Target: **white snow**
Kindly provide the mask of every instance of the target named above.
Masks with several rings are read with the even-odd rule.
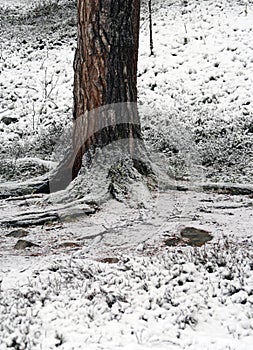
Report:
[[[133,203],[121,203],[111,200],[103,204],[97,214],[72,221],[63,220],[57,224],[28,227],[26,239],[40,246],[22,251],[12,249],[18,239],[5,236],[14,228],[0,227],[0,350],[15,349],[49,350],[57,348],[67,350],[85,349],[124,350],[164,349],[213,350],[251,350],[253,341],[253,258],[252,254],[253,236],[253,196],[236,196],[201,192],[194,184],[206,182],[199,149],[192,140],[194,130],[212,130],[217,125],[221,128],[236,127],[246,121],[252,121],[253,69],[253,1],[230,1],[209,0],[205,1],[189,0],[185,7],[183,1],[171,1],[158,1],[154,9],[154,56],[149,56],[149,41],[147,13],[142,12],[138,84],[139,92],[139,108],[144,129],[150,126],[157,147],[166,135],[172,145],[177,145],[180,155],[186,159],[189,173],[187,179],[195,190],[186,192],[171,190],[165,192],[163,181],[153,199],[145,188],[132,187],[137,199],[150,204],[137,210]],[[12,158],[18,163],[25,161],[24,154],[39,143],[48,142],[48,136],[56,133],[57,128],[69,126],[71,119],[73,72],[74,38],[55,47],[55,33],[51,33],[47,40],[36,38],[33,48],[28,27],[23,26],[23,36],[13,24],[13,33],[8,30],[3,36],[0,51],[0,148],[9,150],[6,158]],[[210,232],[213,239],[201,247],[190,247],[184,242],[175,246],[166,246],[167,239],[179,239],[183,227],[195,227]],[[0,219],[13,216],[21,212],[35,210],[42,205],[39,197],[34,201],[27,198],[27,208],[10,201],[0,201]],[[220,180],[246,182],[253,175],[251,158],[240,153],[245,172],[214,175]],[[57,134],[53,158],[47,154],[42,161],[34,151],[30,160],[51,169],[66,146]],[[160,154],[156,164],[169,174],[174,172],[173,167]],[[246,132],[242,135],[232,134],[231,144],[238,136],[238,145],[249,141],[251,136]],[[211,142],[207,146],[211,155],[223,151]],[[17,122],[6,125],[2,119],[9,116],[17,118]],[[1,1],[0,5],[16,8],[16,1]],[[28,5],[28,1],[19,1],[20,9]],[[75,243],[64,248],[61,243]],[[233,184],[237,188],[243,185]]]

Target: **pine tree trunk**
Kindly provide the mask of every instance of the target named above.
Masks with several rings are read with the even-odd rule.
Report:
[[[64,186],[77,176],[82,164],[83,155],[98,146],[102,147],[119,139],[128,139],[128,153],[134,154],[137,140],[141,138],[140,123],[137,108],[137,68],[139,37],[140,0],[78,0],[78,35],[77,46],[74,63],[74,108],[73,115],[74,119],[73,148],[72,155],[61,165],[61,176],[58,175],[58,182],[60,187]]]

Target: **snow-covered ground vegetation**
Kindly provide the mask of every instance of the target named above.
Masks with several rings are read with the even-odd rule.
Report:
[[[21,200],[5,198],[0,204],[0,350],[101,349],[109,350],[128,349],[251,350],[253,341],[253,212],[253,26],[253,1],[233,0],[153,0],[153,17],[154,55],[150,55],[147,0],[143,0],[138,74],[139,108],[144,139],[158,175],[159,185],[151,196],[140,188],[134,187],[127,203],[109,199],[89,212],[94,214],[75,219],[71,216],[59,216],[56,222],[33,225],[27,224],[33,211],[42,219],[51,204],[41,195],[26,196]],[[76,37],[76,5],[74,0],[48,0],[28,1],[0,0],[0,182],[23,180],[46,173],[57,165],[71,141],[73,62]],[[95,192],[102,191],[100,181],[92,179],[91,204]],[[228,181],[220,193],[211,193],[206,190]],[[63,203],[53,203],[54,212],[61,207]],[[138,193],[138,206],[133,198]],[[190,187],[192,191],[182,191],[185,187]]]
[[[33,272],[27,284],[13,290],[5,289],[1,292],[0,335],[3,350],[10,348],[19,349],[139,349],[149,348],[158,349],[224,349],[251,349],[253,333],[253,316],[252,309],[253,299],[252,260],[245,252],[237,247],[227,244],[214,246],[210,249],[201,249],[183,254],[180,250],[174,249],[165,255],[146,258],[136,258],[123,256],[109,264],[86,260],[74,256],[69,260],[58,258],[52,264]]]
[[[143,5],[139,65],[139,107],[144,135],[152,150],[164,153],[169,164],[181,170],[180,166],[189,151],[194,155],[196,164],[204,168],[207,178],[216,181],[250,182],[253,175],[252,164],[252,78],[253,74],[252,49],[252,7],[250,3],[246,6],[244,1],[171,1],[154,1],[154,56],[149,57],[148,13]],[[71,128],[73,70],[72,66],[76,36],[75,1],[53,1],[32,2],[30,7],[26,8],[22,3],[18,5],[14,1],[12,7],[1,7],[1,95],[0,133],[1,137],[1,154],[8,158],[14,159],[30,155],[50,160],[55,156],[54,148],[56,144],[62,144],[60,137],[66,128]]]

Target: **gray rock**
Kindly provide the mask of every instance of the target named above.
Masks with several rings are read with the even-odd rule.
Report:
[[[23,240],[18,240],[14,247],[14,249],[21,250],[23,250],[27,248],[35,247],[39,247],[40,246],[36,244],[29,241]]]
[[[60,246],[57,247],[62,248],[70,248],[81,247],[81,245],[75,242],[64,242],[58,245]]]
[[[18,119],[16,117],[6,116],[7,117],[3,117],[1,120],[4,124],[8,126],[9,125],[12,123],[14,123],[18,122]]]
[[[208,231],[201,229],[200,229],[193,227],[186,227],[181,230],[181,236],[186,239],[187,239],[187,244],[193,246],[201,246],[207,242],[211,240],[212,240],[213,236]]]
[[[103,258],[98,261],[100,261],[104,263],[113,264],[115,264],[119,262],[119,259],[115,257],[105,257],[107,258]]]
[[[6,237],[9,237],[20,238],[28,236],[29,232],[25,230],[21,229],[16,229],[18,230],[11,231],[10,233],[6,234]]]

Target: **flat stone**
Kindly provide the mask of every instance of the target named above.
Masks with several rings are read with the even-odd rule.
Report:
[[[23,250],[27,248],[35,247],[39,247],[40,246],[36,244],[29,241],[23,240],[18,240],[14,247],[14,249],[21,250]]]
[[[209,232],[205,230],[192,227],[186,227],[181,230],[181,236],[185,239],[186,239],[185,243],[191,246],[201,246],[208,242],[208,241],[212,240],[213,236]]]
[[[14,230],[7,234],[6,233],[6,237],[10,237],[19,238],[25,237],[29,235],[29,232],[25,230],[21,229],[16,229],[18,230]]]

